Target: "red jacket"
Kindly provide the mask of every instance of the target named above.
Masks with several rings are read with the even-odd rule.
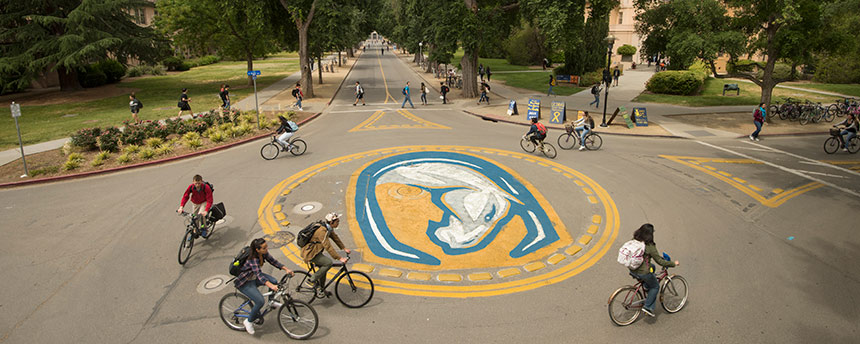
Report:
[[[184,207],[188,200],[189,200],[189,195],[192,203],[197,204],[203,203],[205,200],[206,204],[205,211],[209,211],[213,203],[213,194],[211,189],[205,182],[202,186],[202,190],[197,190],[194,186],[194,184],[189,185],[185,192],[181,200],[181,206]]]

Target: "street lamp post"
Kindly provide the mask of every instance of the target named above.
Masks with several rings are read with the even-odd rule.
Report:
[[[600,127],[607,127],[606,118],[608,98],[608,90],[611,82],[610,69],[612,51],[614,43],[616,39],[611,33],[605,40],[608,44],[607,57],[607,63],[606,68],[603,74],[603,81],[605,84],[605,95],[604,100],[603,119]]]
[[[423,55],[422,50],[423,42],[419,42],[419,56],[418,60],[419,66],[423,60]]]

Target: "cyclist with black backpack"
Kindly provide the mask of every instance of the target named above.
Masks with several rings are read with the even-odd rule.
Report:
[[[189,200],[189,198],[193,206],[192,214],[196,213],[201,215],[197,217],[198,225],[197,227],[202,229],[203,233],[194,233],[197,235],[207,236],[205,228],[205,220],[213,203],[213,189],[210,183],[204,182],[202,176],[196,174],[193,178],[193,183],[187,187],[181,200],[180,206],[177,210],[177,213],[182,213],[184,207]],[[205,202],[205,207],[202,206]]]
[[[323,251],[327,251],[331,257],[346,264],[348,258],[340,257],[335,249],[330,245],[329,239],[333,240],[337,246],[348,254],[350,253],[334,230],[339,224],[340,215],[336,213],[330,213],[325,216],[325,220],[317,222],[309,226],[312,230],[312,234],[302,247],[301,254],[303,261],[307,263],[313,263],[317,268],[316,272],[312,275],[309,282],[313,284],[312,287],[316,290],[317,296],[321,298],[327,296],[328,292],[324,292],[323,287],[325,284],[326,274],[331,267],[333,263],[331,259],[325,256]],[[298,235],[297,242],[301,240],[304,233]],[[301,232],[307,232],[304,228]]]
[[[253,306],[248,317],[243,322],[245,328],[248,333],[253,335],[255,331],[253,327],[253,323],[259,315],[262,307],[266,302],[257,287],[264,285],[276,292],[278,291],[278,280],[271,276],[262,272],[261,269],[265,261],[293,276],[293,271],[288,268],[279,262],[268,253],[268,246],[264,238],[256,238],[251,243],[249,247],[244,248],[240,255],[239,261],[241,268],[234,282],[234,286],[242,293],[253,301]],[[275,301],[275,307],[283,306]],[[245,262],[240,262],[243,258]]]
[[[531,119],[532,126],[531,124],[530,129],[523,137],[524,139],[528,139],[538,147],[543,147],[543,141],[547,135],[547,128],[543,124],[538,122],[538,119],[535,117]]]

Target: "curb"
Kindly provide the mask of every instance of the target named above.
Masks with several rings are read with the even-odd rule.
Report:
[[[792,133],[788,133],[770,134],[762,134],[758,136],[765,137],[772,137],[795,136],[802,136],[823,135],[827,135],[829,138],[829,132],[796,132]],[[741,135],[737,137],[736,138],[740,139],[749,137],[749,135]]]
[[[155,165],[197,156],[206,154],[222,150],[260,139],[272,134],[266,133],[221,146],[214,147],[204,150],[158,160],[143,162],[131,165],[118,167],[102,170],[84,172],[80,173],[29,180],[24,181],[12,182],[0,184],[0,188],[8,188],[27,185],[38,184],[79,178],[103,174],[130,169]],[[316,118],[323,113],[319,112],[297,123],[298,125],[302,125]]]
[[[480,118],[486,120],[497,122],[501,121],[502,122],[526,126],[528,126],[531,124],[511,120],[500,117],[489,115],[485,115],[477,114],[467,110],[460,110],[466,113]],[[669,135],[640,134],[624,133],[620,133],[600,132],[601,135],[633,136],[640,137],[668,138],[679,139],[687,139],[679,136]],[[545,125],[549,128],[564,130],[564,126],[552,125]]]
[[[342,88],[347,78],[351,73],[353,69],[357,63],[359,58],[363,55],[363,51],[356,55],[359,55],[352,58],[356,59],[355,60],[347,73],[331,98],[327,104],[329,107],[339,92]]]

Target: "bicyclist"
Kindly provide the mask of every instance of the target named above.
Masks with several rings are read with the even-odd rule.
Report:
[[[647,290],[647,296],[643,310],[649,316],[654,317],[654,308],[659,290],[659,284],[654,273],[651,270],[653,265],[649,262],[652,259],[661,266],[668,267],[674,267],[679,265],[679,261],[670,262],[662,258],[657,249],[653,239],[654,235],[654,228],[652,224],[646,223],[634,232],[633,239],[645,243],[645,249],[642,264],[637,268],[629,272],[636,275],[638,279],[642,280]]]
[[[531,124],[530,129],[523,137],[523,139],[528,139],[538,147],[542,147],[543,141],[546,137],[547,131],[546,127],[541,123],[539,123],[537,117],[531,119]]]
[[[264,238],[256,238],[250,243],[251,254],[246,260],[234,282],[234,286],[242,293],[253,301],[253,306],[248,317],[243,321],[246,331],[250,334],[254,335],[253,323],[259,315],[261,309],[266,302],[257,287],[264,285],[275,292],[279,291],[277,286],[278,280],[271,276],[262,272],[261,269],[265,261],[293,276],[293,271],[286,267],[271,256],[268,252],[268,246]],[[283,306],[279,303],[275,302],[274,306],[277,307]]]
[[[279,128],[276,130],[276,134],[280,134],[280,136],[276,139],[281,143],[283,151],[288,151],[292,149],[292,145],[287,140],[292,136],[294,132],[298,130],[298,126],[284,117],[278,114],[278,118],[281,124]]]
[[[328,239],[331,238],[339,248],[349,254],[351,251],[347,249],[339,237],[333,230],[338,227],[340,214],[334,213],[330,213],[325,216],[325,220],[322,224],[317,226],[308,244],[303,247],[301,252],[302,258],[306,263],[311,262],[315,265],[317,269],[313,276],[311,276],[310,281],[316,291],[317,297],[324,297],[330,294],[322,289],[325,284],[326,274],[333,264],[332,260],[324,255],[323,250],[327,251],[331,257],[346,264],[347,259],[338,255],[336,251],[331,245]]]
[[[594,122],[589,113],[585,110],[583,117],[577,120],[574,124],[575,128],[574,129],[577,133],[580,139],[580,146],[579,151],[586,150],[584,140],[585,136],[591,132],[591,129],[590,129]]]
[[[212,190],[208,184],[204,182],[202,176],[196,174],[193,178],[193,183],[187,187],[181,200],[180,206],[177,210],[177,213],[181,213],[188,200],[190,199],[193,206],[192,214],[196,213],[200,215],[197,219],[197,227],[203,230],[199,235],[203,235],[205,237],[207,234],[205,228],[205,218],[213,204],[213,194]],[[197,232],[194,236],[198,236]],[[205,207],[202,206],[205,202]]]
[[[846,119],[839,123],[833,127],[838,127],[844,125],[844,129],[840,133],[839,139],[842,140],[843,151],[848,151],[848,147],[853,137],[857,136],[857,132],[860,131],[860,125],[858,125],[857,114],[857,110],[852,111],[847,114]]]

